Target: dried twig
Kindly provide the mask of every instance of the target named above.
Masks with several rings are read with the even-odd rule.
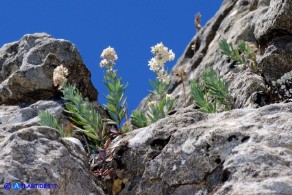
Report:
[[[194,23],[196,27],[196,29],[198,32],[201,28],[201,14],[199,13],[197,13],[195,17]]]
[[[184,99],[184,108],[186,105],[186,91],[185,87],[184,78],[186,75],[186,73],[184,69],[182,68],[181,68],[174,72],[175,75],[181,78],[182,83],[183,87]]]

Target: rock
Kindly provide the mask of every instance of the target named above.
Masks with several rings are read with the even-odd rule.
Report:
[[[191,40],[182,56],[178,60],[171,73],[171,86],[169,93],[176,98],[175,111],[169,116],[147,127],[130,132],[125,137],[114,140],[112,147],[115,175],[112,182],[121,181],[120,194],[216,194],[220,195],[243,194],[292,194],[292,124],[290,119],[292,115],[292,103],[286,103],[273,104],[278,101],[270,91],[272,84],[285,75],[292,70],[291,56],[292,25],[291,21],[292,11],[292,0],[225,0],[217,13]],[[190,80],[200,80],[202,71],[208,67],[218,70],[223,79],[227,83],[230,95],[234,98],[234,107],[238,109],[216,114],[204,114],[190,106],[182,109],[186,101],[186,105],[193,104],[190,93]],[[240,40],[244,40],[256,54],[258,66],[262,71],[260,75],[248,69],[237,66],[219,51],[219,42],[222,38],[235,45]],[[184,97],[182,80],[174,74],[181,69],[188,73],[183,81],[186,86],[186,97]],[[147,107],[147,98],[143,99],[138,109],[145,111]],[[291,82],[287,84],[282,87],[291,86]]]
[[[49,101],[41,100],[33,104],[26,104],[14,105],[8,106],[0,105],[0,129],[4,133],[12,133],[20,129],[33,126],[36,125],[39,120],[38,115],[40,111],[47,111],[53,115],[58,117],[59,118],[64,118],[61,113],[63,109],[62,104],[63,106],[63,101],[59,100],[60,101],[47,100]],[[1,137],[1,132],[0,135]]]
[[[292,69],[292,36],[281,36],[283,37],[273,39],[268,43],[264,53],[259,62],[259,63],[262,68],[262,72],[265,77],[266,80],[270,82],[279,79],[286,73],[291,71]]]
[[[76,85],[83,96],[93,100],[97,100],[97,92],[91,82],[89,72],[83,63],[79,53],[74,45],[68,41],[55,39],[48,35],[43,33],[38,33],[30,35],[26,35],[19,41],[9,44],[4,45],[0,50],[0,152],[0,194],[26,194],[29,192],[31,194],[105,194],[95,182],[89,164],[89,160],[82,144],[78,139],[72,137],[68,138],[61,138],[59,133],[54,129],[38,126],[38,115],[40,111],[47,111],[55,116],[67,125],[68,119],[63,113],[64,102],[61,98],[60,93],[53,85],[52,80],[52,74],[55,67],[62,64],[69,69],[69,73],[68,82]],[[29,184],[57,184],[57,189],[37,189],[29,190],[20,189],[19,193],[8,191],[4,188],[4,183],[8,183],[18,182],[27,186]],[[93,102],[96,108],[104,118],[108,116],[98,102]]]
[[[26,184],[32,183],[34,184],[39,183],[58,184],[58,188],[49,190],[41,189],[35,189],[30,191],[31,194],[63,193],[68,194],[104,194],[102,190],[95,184],[85,151],[81,143],[78,139],[72,137],[66,138],[61,138],[59,134],[56,130],[45,127],[36,126],[39,119],[37,114],[41,111],[47,111],[56,116],[61,120],[67,120],[62,113],[63,107],[63,100],[40,100],[33,104],[5,105],[0,105],[0,175],[0,194],[9,192],[3,188],[5,182],[18,182]],[[27,194],[27,192],[21,189],[19,194]]]
[[[4,183],[11,183],[18,182],[27,186],[30,184],[56,184],[57,186],[50,189],[35,189],[29,190],[29,194],[85,194],[103,194],[102,190],[95,184],[90,173],[89,167],[86,161],[86,153],[78,146],[73,143],[73,142],[60,139],[59,133],[56,130],[44,127],[29,127],[17,131],[5,137],[0,139],[0,148],[1,152],[0,157],[0,194],[6,194],[11,192],[3,189]],[[20,189],[18,194],[28,194],[28,191],[24,189]]]
[[[184,69],[187,74],[184,79],[186,87],[186,106],[193,104],[190,92],[189,80],[200,80],[202,71],[208,67],[212,67],[218,71],[222,77],[228,84],[230,93],[235,100],[234,105],[235,108],[256,107],[264,106],[257,103],[261,101],[257,99],[250,100],[252,94],[264,92],[267,100],[269,95],[266,81],[271,81],[280,78],[283,74],[292,70],[291,61],[291,51],[292,25],[291,20],[292,0],[240,0],[236,1],[230,0],[225,0],[220,9],[216,14],[192,39],[172,70],[171,75],[171,87],[169,91],[176,99],[175,109],[183,107],[185,103],[185,98],[183,92],[182,80],[174,74],[180,69]],[[263,70],[261,75],[256,74],[249,70],[240,68],[234,65],[219,49],[219,40],[225,39],[230,43],[235,45],[241,40],[245,41],[257,55],[257,60],[259,67]],[[147,107],[147,97],[141,103],[138,108],[144,112]],[[195,51],[191,48],[195,44]],[[267,101],[265,105],[273,102]]]
[[[53,39],[50,35],[43,33],[37,33],[35,34],[25,35],[22,39],[16,42],[4,45],[0,50],[0,103],[11,104],[19,102],[25,102],[30,103],[42,99],[50,99],[58,95],[56,87],[53,86],[52,76],[54,68],[62,64],[69,70],[68,83],[75,84],[84,96],[89,98],[91,100],[97,100],[97,92],[90,80],[90,73],[83,63],[80,55],[77,49],[71,42],[61,39]]]
[[[258,18],[255,28],[255,37],[262,42],[267,41],[269,41],[275,38],[280,37],[284,35],[288,35],[291,36],[292,32],[292,4],[290,0],[270,0],[270,5],[267,10],[267,8],[265,8],[266,12]]]
[[[292,103],[285,103],[268,105],[258,109],[237,109],[222,113],[209,115],[200,112],[190,107],[179,109],[176,113],[157,122],[147,127],[130,132],[125,137],[114,140],[112,147],[113,155],[113,164],[115,168],[115,180],[125,181],[120,185],[125,186],[119,194],[223,194],[290,194],[292,190],[292,124],[291,120],[292,114]]]

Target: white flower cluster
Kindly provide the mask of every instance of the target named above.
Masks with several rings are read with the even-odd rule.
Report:
[[[55,87],[58,86],[59,86],[59,89],[63,87],[62,86],[66,83],[67,79],[66,78],[68,75],[68,69],[64,67],[62,66],[64,65],[61,65],[59,66],[54,69],[53,76],[53,82]]]
[[[174,100],[175,99],[174,96],[170,94],[166,94],[166,99],[169,100]]]
[[[174,60],[175,56],[175,55],[172,50],[170,50],[161,43],[159,43],[154,46],[155,47],[151,47],[151,51],[155,56],[155,57],[151,59],[148,63],[150,70],[154,71],[157,75],[160,80],[161,81],[165,83],[169,83],[169,77],[167,72],[164,68],[166,62]]]
[[[114,49],[109,46],[108,48],[104,49],[100,57],[102,58],[102,61],[100,63],[100,67],[106,67],[108,69],[112,69],[112,68],[115,64],[118,59],[118,57]]]

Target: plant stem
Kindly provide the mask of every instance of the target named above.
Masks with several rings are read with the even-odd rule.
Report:
[[[186,107],[186,92],[185,85],[184,81],[183,76],[181,78],[183,87],[184,99],[184,107]]]

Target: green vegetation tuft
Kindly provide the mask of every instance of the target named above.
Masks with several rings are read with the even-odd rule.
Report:
[[[165,83],[157,78],[155,82],[151,80],[149,81],[151,86],[154,88],[154,91],[150,91],[150,96],[148,99],[148,107],[145,113],[145,114],[140,111],[136,110],[132,112],[131,119],[131,123],[139,128],[147,126],[159,120],[160,119],[165,118],[169,112],[170,112],[174,105],[175,99],[170,96],[172,95],[167,94],[170,85]],[[155,96],[158,97],[158,101],[152,100],[151,96]]]
[[[131,123],[136,126],[140,128],[145,127],[148,125],[147,117],[142,112],[138,110],[134,110],[136,111],[133,111],[131,118]]]
[[[203,71],[202,76],[202,83],[200,84],[197,82],[193,80],[190,82],[191,86],[191,94],[193,99],[195,103],[200,109],[202,112],[211,113],[215,113],[221,111],[221,110],[217,108],[221,108],[223,105],[223,110],[230,110],[231,108],[231,99],[228,94],[228,89],[226,85],[222,79],[220,79],[219,74],[213,69],[210,67]]]
[[[105,143],[106,139],[105,134],[105,125],[100,115],[95,109],[93,104],[89,103],[88,99],[84,100],[81,94],[76,88],[75,86],[67,85],[61,89],[61,90],[63,94],[63,99],[66,101],[65,106],[66,109],[64,111],[69,114],[71,120],[77,125],[82,127],[82,129],[78,128],[77,127],[78,131],[79,131],[83,133],[90,138],[96,141],[97,145],[101,146]]]
[[[229,57],[232,61],[236,62],[237,65],[244,65],[248,67],[253,71],[257,73],[260,71],[257,64],[256,59],[256,54],[253,52],[251,50],[248,44],[247,45],[244,41],[240,41],[236,47],[235,48],[224,39],[219,41],[219,46],[221,50],[221,52]]]
[[[105,105],[104,106],[113,121],[117,124],[120,129],[121,127],[121,123],[124,119],[126,115],[127,110],[126,103],[127,98],[125,96],[125,90],[127,86],[127,84],[124,86],[122,83],[122,79],[117,77],[117,71],[110,70],[108,69],[105,74],[104,77],[104,85],[107,87],[108,91],[108,95],[104,97],[107,99],[107,104]]]

